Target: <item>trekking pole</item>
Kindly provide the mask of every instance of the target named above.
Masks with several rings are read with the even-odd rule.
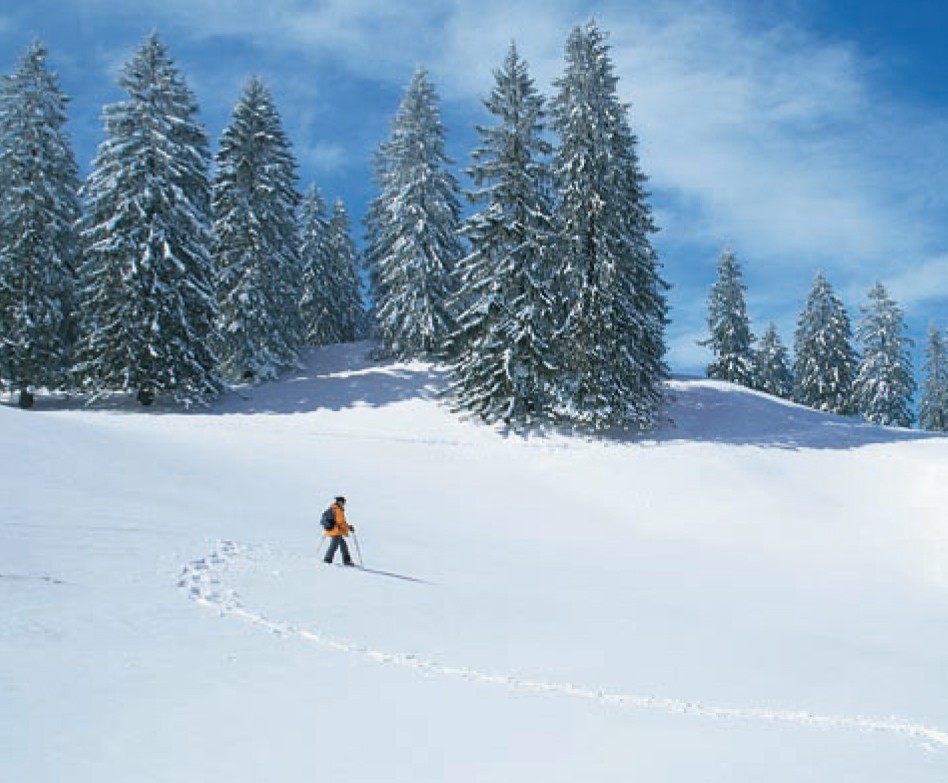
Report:
[[[359,560],[360,567],[364,567],[364,562],[361,551],[357,534],[353,527],[352,532],[354,541]]]
[[[326,537],[322,535],[320,544],[317,553],[317,560],[320,556],[322,551],[323,545],[324,545],[326,541]]]

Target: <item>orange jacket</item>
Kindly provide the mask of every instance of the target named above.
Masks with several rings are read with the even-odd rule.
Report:
[[[335,517],[335,526],[330,530],[325,532],[324,536],[329,537],[340,536],[347,537],[349,533],[350,529],[349,525],[346,519],[344,509],[337,503],[331,504]]]

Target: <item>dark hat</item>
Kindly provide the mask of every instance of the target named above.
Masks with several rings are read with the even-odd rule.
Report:
[[[336,496],[335,498],[335,502],[343,504],[345,504],[346,500],[347,499],[343,496]]]

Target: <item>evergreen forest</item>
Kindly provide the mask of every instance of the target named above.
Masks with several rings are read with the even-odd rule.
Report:
[[[112,394],[131,394],[146,406],[159,399],[183,406],[206,405],[233,384],[266,382],[297,366],[306,347],[372,338],[377,356],[438,362],[450,369],[450,404],[491,424],[520,428],[541,424],[646,432],[662,425],[667,392],[666,331],[671,316],[663,264],[651,242],[656,230],[645,173],[605,32],[594,21],[572,29],[565,42],[562,72],[545,96],[513,43],[482,98],[488,121],[475,129],[478,142],[462,174],[447,155],[439,94],[426,68],[416,68],[372,161],[375,190],[357,242],[346,205],[337,196],[327,200],[316,183],[300,183],[293,145],[268,84],[249,76],[219,139],[211,140],[201,121],[199,101],[160,35],[150,35],[122,68],[118,81],[124,97],[102,109],[103,136],[87,177],[81,178],[67,129],[69,103],[42,43],[32,43],[0,85],[0,388],[28,409],[38,393],[65,393],[89,400]],[[791,355],[771,322],[759,339],[752,335],[740,262],[729,247],[722,255],[708,301],[708,375],[824,410],[897,427],[914,424],[916,381],[902,312],[881,283],[870,291],[855,326],[829,282],[819,274],[799,318]],[[941,333],[931,327],[918,409],[918,425],[935,431],[948,429],[948,376]]]

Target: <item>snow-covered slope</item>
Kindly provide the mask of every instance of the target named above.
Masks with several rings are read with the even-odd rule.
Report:
[[[45,399],[30,413],[1,406],[0,608],[0,781],[183,781],[579,781],[945,781],[948,777],[948,441],[827,416],[723,384],[676,379],[670,414],[677,424],[647,441],[598,441],[559,434],[523,438],[461,420],[435,400],[444,378],[429,365],[375,365],[363,359],[364,345],[314,351],[306,373],[228,397],[208,412],[143,411],[123,402],[75,411]],[[321,564],[318,513],[338,493],[346,494],[367,572]]]

